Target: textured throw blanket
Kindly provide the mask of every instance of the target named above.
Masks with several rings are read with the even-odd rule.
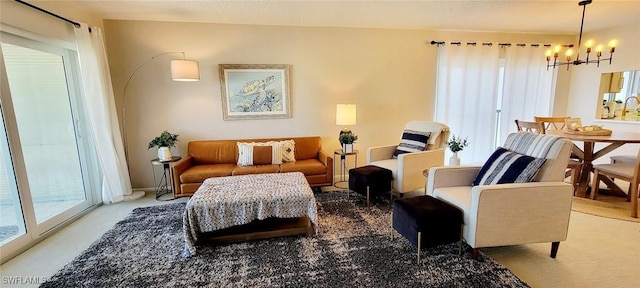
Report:
[[[238,225],[247,224],[255,220],[263,220],[270,217],[285,218],[293,218],[307,216],[314,226],[314,231],[317,231],[317,207],[314,195],[304,175],[299,172],[291,173],[258,174],[235,176],[207,178],[188,202],[183,217],[183,226],[185,242],[185,256],[192,256],[196,254],[196,244],[199,234],[218,230]]]

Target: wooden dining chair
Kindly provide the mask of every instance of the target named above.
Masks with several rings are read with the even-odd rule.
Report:
[[[545,128],[542,122],[533,122],[518,120],[516,118],[515,122],[517,127],[517,131],[521,131],[530,132],[538,134],[545,134]]]
[[[573,118],[564,116],[562,117],[549,117],[535,116],[534,121],[542,124],[544,129],[543,128],[542,133],[546,135],[546,131],[551,130],[563,130],[567,125],[567,120],[569,120],[569,123],[576,123],[579,121],[581,127],[581,122],[580,118]],[[579,178],[579,174],[582,168],[582,162],[577,155],[572,154],[567,165],[568,170],[565,172],[565,177],[571,177],[571,182],[574,187],[574,194],[577,190],[578,182]]]
[[[628,181],[630,186],[629,189],[628,199],[631,203],[631,217],[638,218],[638,191],[640,183],[640,149],[634,163],[625,163],[603,164],[593,165],[594,171],[593,169],[594,176],[592,186],[591,199],[596,199],[598,194],[600,181],[604,182],[610,188],[622,190],[610,179],[615,178],[625,181]]]
[[[545,126],[545,130],[561,130],[565,128],[566,126],[565,120],[572,117],[549,117],[535,116],[534,119],[535,122],[541,122]]]
[[[611,164],[620,163],[627,163],[631,164],[636,162],[637,158],[635,155],[615,155],[610,157],[610,162]],[[631,186],[630,186],[628,191],[630,195],[630,190]],[[614,178],[610,178],[613,180],[614,180]]]

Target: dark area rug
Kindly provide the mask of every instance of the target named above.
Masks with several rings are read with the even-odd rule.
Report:
[[[478,261],[470,259],[468,246],[462,256],[458,255],[458,244],[454,243],[424,250],[422,263],[416,264],[416,249],[398,233],[391,239],[390,214],[391,205],[388,200],[380,199],[372,208],[364,207],[363,196],[352,193],[348,200],[345,192],[317,193],[319,222],[319,234],[313,237],[294,236],[217,246],[200,246],[197,256],[186,258],[182,256],[184,245],[181,222],[185,203],[137,208],[40,287],[309,287],[529,287],[509,270],[481,253]]]

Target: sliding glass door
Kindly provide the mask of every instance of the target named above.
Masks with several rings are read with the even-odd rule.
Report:
[[[0,159],[2,163],[0,174],[0,242],[2,248],[14,239],[19,239],[22,234],[31,240],[37,239],[51,229],[87,208],[94,202],[91,193],[89,160],[81,122],[82,114],[73,79],[75,70],[72,55],[72,51],[3,33],[0,43],[3,84],[1,101],[3,123]]]

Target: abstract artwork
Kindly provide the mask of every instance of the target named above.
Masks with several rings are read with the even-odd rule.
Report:
[[[290,106],[289,83],[289,65],[273,64],[220,64],[219,69],[223,114],[223,120],[258,119],[291,118]]]

